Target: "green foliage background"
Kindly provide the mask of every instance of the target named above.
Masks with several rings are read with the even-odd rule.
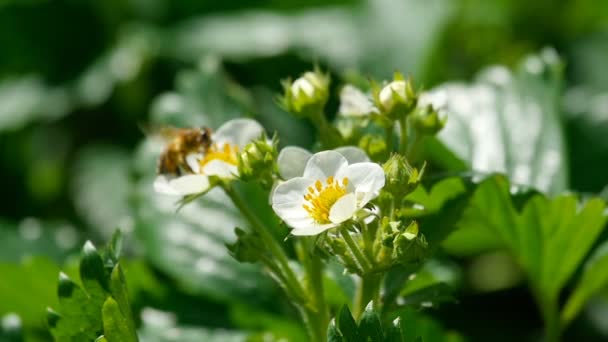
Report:
[[[343,82],[364,83],[367,76],[387,80],[395,69],[413,77],[423,88],[457,93],[473,107],[472,111],[451,110],[447,129],[436,140],[426,142],[425,157],[431,162],[426,193],[414,194],[430,208],[461,198],[476,204],[462,215],[460,229],[441,246],[438,258],[417,275],[420,281],[449,283],[457,297],[422,313],[407,311],[408,325],[429,341],[463,337],[472,340],[538,340],[542,330],[542,316],[528,287],[552,287],[551,297],[564,307],[561,319],[569,323],[563,338],[589,341],[608,339],[605,218],[578,226],[576,217],[562,239],[574,245],[539,238],[525,248],[504,237],[518,232],[545,229],[538,215],[548,223],[587,213],[576,205],[575,195],[561,195],[552,200],[526,192],[497,204],[487,192],[509,195],[509,187],[528,186],[553,196],[569,191],[583,199],[596,195],[608,200],[608,68],[608,2],[600,0],[554,1],[494,0],[245,1],[137,0],[84,1],[68,0],[4,0],[0,2],[0,171],[4,191],[0,203],[0,317],[0,340],[50,341],[45,319],[47,306],[58,307],[56,280],[60,269],[78,280],[78,254],[87,238],[103,246],[117,226],[125,233],[124,271],[142,341],[226,341],[259,340],[266,334],[298,341],[307,339],[289,303],[277,299],[279,291],[254,265],[240,265],[228,255],[223,244],[234,239],[232,227],[241,225],[239,216],[218,191],[184,209],[176,219],[172,202],[153,195],[151,184],[159,146],[145,136],[140,127],[148,123],[217,126],[231,117],[252,116],[280,135],[282,145],[294,144],[310,148],[315,134],[309,123],[291,117],[276,106],[274,95],[281,91],[280,79],[297,76],[315,63],[332,72],[334,100]],[[325,280],[339,308],[353,283],[336,271]],[[445,185],[434,197],[432,184],[445,176],[472,176],[471,187]],[[476,229],[476,209],[499,221],[492,232]],[[497,176],[479,183],[474,179],[478,172],[505,172],[511,182]],[[253,203],[265,203],[265,195],[244,187]],[[416,283],[400,292],[415,304]],[[584,207],[601,213],[600,200],[591,200]],[[473,124],[485,120],[496,122],[483,132]],[[22,329],[14,329],[14,312],[20,317]],[[328,112],[336,111],[338,101],[330,100]],[[567,250],[578,250],[580,255],[571,256]],[[544,157],[557,161],[543,164]],[[270,220],[270,211],[260,213]]]

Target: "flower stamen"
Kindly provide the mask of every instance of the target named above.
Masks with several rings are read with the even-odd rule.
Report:
[[[209,147],[204,155],[199,162],[201,169],[203,169],[206,164],[213,160],[220,160],[226,163],[236,166],[238,165],[238,159],[237,154],[238,150],[238,146],[236,145],[226,143],[221,146],[215,143]]]
[[[314,221],[320,224],[325,224],[330,223],[329,214],[331,207],[342,197],[347,193],[348,178],[344,177],[341,182],[332,176],[331,176],[326,179],[325,184],[319,180],[315,181],[314,186],[308,186],[308,191],[304,196],[306,203],[302,206],[309,214]]]

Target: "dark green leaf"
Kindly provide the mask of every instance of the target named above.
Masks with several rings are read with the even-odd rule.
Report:
[[[343,342],[344,340],[337,327],[335,321],[335,319],[332,319],[329,324],[327,338],[328,342]]]
[[[358,331],[358,327],[347,305],[344,305],[341,309],[339,313],[338,320],[337,325],[338,323],[338,328],[344,338],[345,341],[350,342],[360,341]]]
[[[381,322],[378,313],[373,310],[373,304],[374,303],[370,302],[365,309],[359,321],[359,328],[358,330],[360,337],[363,341],[376,342],[380,342],[384,341],[384,335]]]
[[[101,306],[105,300],[109,286],[103,261],[97,250],[91,242],[87,241],[83,248],[83,255],[80,264],[80,277],[85,290],[90,298],[96,306]]]

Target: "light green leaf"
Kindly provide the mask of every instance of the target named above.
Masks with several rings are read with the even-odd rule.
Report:
[[[545,49],[538,55],[533,55],[526,57],[514,72],[499,66],[489,68],[481,72],[473,84],[449,83],[433,89],[421,98],[421,102],[430,102],[445,111],[448,117],[447,125],[439,134],[439,140],[457,157],[463,161],[475,172],[487,173],[496,172],[506,173],[514,184],[528,185],[544,192],[555,194],[566,189],[568,176],[567,163],[564,159],[565,145],[560,122],[560,95],[562,79],[562,64],[553,50]],[[433,158],[440,164],[445,159],[443,154]]]
[[[608,240],[597,248],[585,265],[583,273],[574,290],[570,295],[562,312],[561,320],[565,325],[574,319],[586,303],[592,296],[608,286]]]
[[[38,257],[36,258],[29,258],[20,263],[0,263],[0,311],[0,315],[11,313],[17,313],[20,317],[23,325],[30,327],[33,326],[40,326],[43,324],[46,306],[51,305],[55,306],[58,302],[56,298],[56,286],[54,282],[59,271],[59,267],[56,264],[45,258]]]
[[[469,232],[475,231],[494,236],[499,245],[509,251],[524,269],[536,295],[541,297],[543,303],[556,301],[560,291],[579,266],[606,224],[607,217],[604,213],[606,205],[602,200],[592,199],[580,204],[575,195],[563,195],[550,199],[540,194],[534,195],[525,202],[520,210],[515,207],[508,181],[503,176],[492,176],[480,183],[474,194],[469,206],[458,223],[460,230],[455,231],[446,242],[448,246],[457,243],[467,243],[465,238],[455,238],[462,234],[468,238],[472,237]]]
[[[125,317],[118,304],[112,297],[108,297],[103,305],[102,312],[103,319],[104,335],[107,341],[108,342],[137,342],[138,340],[135,331],[129,322],[127,317]]]

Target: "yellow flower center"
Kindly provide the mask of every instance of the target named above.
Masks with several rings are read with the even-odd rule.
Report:
[[[221,147],[217,144],[213,143],[208,149],[202,158],[199,162],[201,169],[209,162],[213,160],[220,160],[229,164],[236,166],[238,165],[238,157],[237,159],[238,146],[226,143]]]
[[[316,222],[320,224],[325,224],[330,223],[329,216],[330,209],[336,202],[339,199],[346,194],[346,188],[348,184],[348,178],[344,177],[341,182],[329,176],[324,184],[319,180],[316,181],[314,185],[309,187],[307,192],[304,196],[306,203],[302,206]]]

